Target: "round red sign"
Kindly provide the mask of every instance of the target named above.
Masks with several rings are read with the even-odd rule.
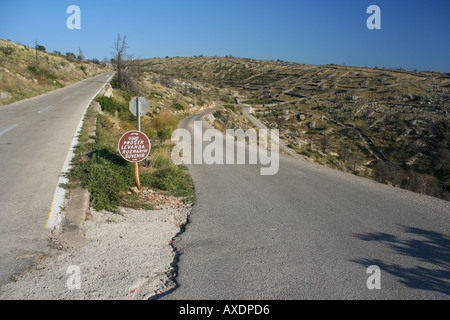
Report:
[[[139,162],[145,159],[149,155],[151,148],[151,143],[148,137],[143,133],[139,131],[129,131],[123,135],[119,141],[118,147],[121,155],[124,159],[130,162]]]

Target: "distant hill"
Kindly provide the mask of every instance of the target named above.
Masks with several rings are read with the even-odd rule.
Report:
[[[295,150],[309,160],[402,188],[450,200],[450,74],[430,71],[408,71],[400,69],[372,68],[335,65],[311,65],[278,61],[266,61],[228,57],[178,57],[143,60],[141,64],[147,79],[162,86],[175,87],[185,84],[208,87],[210,92],[220,92],[213,89],[221,90],[222,95],[217,97],[223,105],[232,105],[236,96],[240,102],[252,104],[255,115],[270,128],[279,129],[281,138]],[[183,90],[192,95],[196,90]],[[229,124],[235,120],[225,119]]]
[[[52,53],[47,53],[42,45],[37,46],[38,50],[10,41],[0,39],[0,106],[41,94],[76,82],[96,75],[104,72],[111,71],[112,67],[108,64],[102,64],[96,61],[84,61],[80,60],[72,53],[65,55],[58,52]]]

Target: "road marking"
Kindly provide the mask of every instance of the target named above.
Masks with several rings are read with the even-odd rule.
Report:
[[[54,106],[48,106],[43,109],[37,112],[40,113],[45,112],[47,110],[53,107]]]
[[[0,136],[8,132],[18,126],[18,124],[15,124],[11,126],[4,130],[0,132]]]
[[[84,112],[76,130],[73,138],[71,146],[66,156],[66,157],[53,198],[44,226],[44,228],[48,229],[52,229],[60,225],[62,218],[62,207],[64,203],[66,196],[66,190],[60,185],[70,182],[66,176],[66,174],[71,170],[71,163],[74,156],[75,148],[78,143],[79,133],[83,125],[85,116],[88,108],[97,95],[102,91],[104,87],[108,84],[112,77],[112,74],[107,82],[103,84],[103,85],[91,99],[85,108]]]

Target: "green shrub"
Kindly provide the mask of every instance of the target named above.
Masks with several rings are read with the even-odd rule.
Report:
[[[46,69],[43,73],[43,76],[48,79],[52,80],[56,80],[59,78],[54,74],[52,73],[47,70]]]
[[[102,96],[96,98],[97,102],[99,102],[103,111],[105,111],[111,114],[115,114],[115,113],[119,108],[120,107],[116,101],[112,98],[110,97]]]
[[[6,47],[0,47],[0,51],[1,51],[6,55],[10,55],[15,52],[15,49],[13,47],[9,47],[10,46]]]
[[[160,169],[169,167],[174,166],[174,165],[171,159],[170,158],[160,157],[155,157],[155,158],[153,161],[153,167],[157,169]]]
[[[92,197],[91,205],[97,210],[102,210],[112,208],[117,208],[121,202],[120,192],[124,190],[121,187],[124,179],[111,167],[100,164],[93,163],[86,167],[86,176],[84,182],[84,187],[88,189]]]
[[[27,70],[33,74],[34,76],[38,76],[44,78],[52,80],[57,80],[58,77],[56,75],[45,69],[38,69],[34,66],[30,65],[31,66],[27,66]]]
[[[118,77],[116,73],[110,81],[110,84],[112,88],[117,89],[119,89],[118,81]]]
[[[149,139],[152,140],[156,139],[158,137],[158,133],[156,129],[152,128],[149,129],[145,131],[147,132],[145,132]]]
[[[98,115],[97,124],[96,139],[94,143],[88,143],[83,138],[75,150],[77,155],[74,160],[72,169],[69,174],[69,178],[80,182],[82,186],[88,190],[91,196],[90,203],[96,210],[113,210],[123,205],[136,208],[152,208],[149,204],[126,192],[132,187],[136,185],[134,170],[134,165],[124,160],[120,155],[117,148],[118,139],[122,133],[115,128],[108,119],[110,117],[106,115]],[[171,159],[171,146],[158,141],[152,142],[152,153],[141,166],[145,169],[140,171],[141,186],[149,187],[166,192],[171,195],[179,197],[193,197],[194,189],[192,180],[186,167],[175,165]],[[150,138],[159,138],[163,141],[171,137],[173,129],[178,127],[178,118],[168,114],[162,114],[149,121],[144,121],[144,130]],[[103,110],[108,113],[115,114],[131,115],[130,111],[112,98],[102,97],[96,97],[97,101],[101,104]],[[124,120],[120,125],[127,127],[132,125]],[[88,120],[83,126],[88,130]]]
[[[179,197],[188,196],[193,195],[193,186],[192,179],[183,167],[176,166],[170,165],[156,170],[149,175],[145,176],[142,180],[144,184],[149,185],[160,190],[164,191],[168,191],[171,195]]]
[[[172,105],[172,109],[173,108],[177,110],[184,110],[184,107],[181,105],[177,103],[176,103]]]
[[[162,130],[158,132],[158,137],[163,141],[171,138],[173,131],[172,127],[168,126],[167,126],[162,129]]]
[[[35,66],[27,66],[27,70],[34,74],[35,75],[37,75],[38,71],[37,73],[37,70]]]
[[[97,210],[108,210],[116,208],[121,204],[122,196],[123,192],[132,184],[134,175],[133,166],[129,165],[125,160],[121,158],[117,151],[110,147],[104,147],[101,145],[97,145],[98,149],[94,149],[91,153],[91,158],[86,161],[81,161],[76,163],[69,175],[70,178],[80,181],[82,187],[87,189],[91,195],[91,205]]]

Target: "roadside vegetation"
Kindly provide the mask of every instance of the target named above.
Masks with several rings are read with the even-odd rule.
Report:
[[[57,89],[105,72],[112,71],[111,65],[106,62],[101,62],[96,59],[90,60],[85,60],[81,52],[78,56],[71,52],[63,53],[56,51],[49,53],[43,45],[37,44],[33,48],[10,41],[0,39],[0,105],[4,105],[35,96]]]
[[[112,94],[98,96],[88,109],[79,135],[71,170],[68,174],[70,183],[61,187],[69,189],[75,184],[79,184],[90,192],[90,204],[94,209],[113,211],[120,207],[127,207],[149,209],[157,208],[166,204],[192,203],[194,198],[194,188],[192,180],[186,167],[173,164],[171,157],[172,144],[170,139],[180,120],[189,114],[184,110],[198,104],[196,100],[185,100],[183,94],[174,94],[174,90],[167,91],[145,77],[141,71],[140,60],[133,59],[127,52],[126,38],[119,35],[114,43],[116,51],[111,62],[85,59],[80,48],[78,55],[68,52],[66,54],[56,51],[48,53],[43,45],[37,44],[31,47],[0,39],[0,104],[7,104],[54,90],[105,72],[116,71],[115,77],[111,80]],[[141,190],[137,189],[134,171],[134,164],[129,163],[120,156],[117,145],[121,136],[128,131],[137,129],[137,118],[129,110],[129,102],[136,94],[149,99],[153,109],[145,116],[141,118],[141,130],[150,138],[152,145],[151,152],[148,158],[139,163]],[[95,102],[100,105],[99,113],[94,107]],[[90,130],[95,125],[95,131]]]
[[[150,156],[139,164],[140,174],[141,190],[137,190],[134,174],[134,165],[126,161],[120,156],[117,146],[119,139],[125,132],[137,129],[137,118],[129,112],[128,105],[132,97],[130,93],[124,90],[114,89],[114,97],[99,96],[95,100],[100,103],[102,111],[97,115],[96,132],[95,137],[91,137],[86,133],[90,124],[86,120],[80,135],[79,144],[76,149],[76,156],[73,162],[73,167],[69,175],[70,180],[80,182],[82,187],[87,189],[91,196],[91,206],[98,210],[114,210],[121,206],[126,207],[149,209],[155,208],[156,204],[152,202],[152,198],[156,193],[166,196],[177,197],[183,202],[192,202],[194,194],[194,188],[192,180],[186,167],[173,164],[171,157],[172,145],[170,141],[172,131],[177,128],[180,118],[175,115],[168,113],[155,114],[151,113],[141,119],[142,132],[150,138],[152,145]],[[87,112],[87,118],[92,117],[92,111]]]

